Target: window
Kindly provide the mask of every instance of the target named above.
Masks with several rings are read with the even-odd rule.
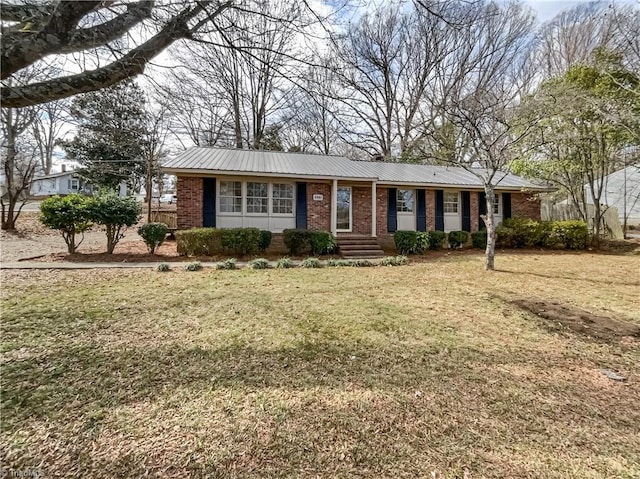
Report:
[[[220,213],[242,213],[242,184],[238,181],[220,181]]]
[[[457,214],[459,210],[458,211],[459,203],[459,193],[455,192],[444,192],[444,213]]]
[[[289,184],[279,184],[275,183],[272,188],[272,214],[293,214],[293,185]]]
[[[69,180],[68,185],[68,189],[71,191],[78,191],[79,189],[79,180],[74,178],[70,179]]]
[[[414,210],[414,190],[407,190],[397,189],[397,212],[407,212],[412,213]]]
[[[268,183],[247,182],[247,206],[246,212],[248,213],[267,214],[268,210]]]
[[[493,205],[493,212],[495,215],[499,215],[500,213],[500,199],[501,195],[497,194],[495,194],[495,199]]]

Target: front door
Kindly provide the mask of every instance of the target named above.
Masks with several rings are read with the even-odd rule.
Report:
[[[350,187],[339,187],[337,190],[337,218],[336,227],[338,231],[350,232],[352,229],[352,192]]]

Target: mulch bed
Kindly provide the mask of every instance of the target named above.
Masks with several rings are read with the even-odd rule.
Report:
[[[640,326],[635,324],[603,316],[595,315],[585,310],[551,301],[527,300],[515,300],[510,303],[525,311],[532,313],[550,323],[546,324],[554,329],[567,330],[585,336],[609,342],[618,342],[624,338],[634,338],[640,340]]]

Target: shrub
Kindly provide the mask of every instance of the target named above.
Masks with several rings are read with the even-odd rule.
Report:
[[[305,259],[300,263],[300,267],[305,268],[320,268],[322,267],[321,263],[318,258],[313,257],[309,257]]]
[[[185,266],[185,270],[188,271],[192,272],[193,271],[199,271],[203,269],[202,264],[198,261],[194,262],[192,262],[188,264]]]
[[[283,242],[291,254],[295,255],[301,253],[310,252],[312,247],[311,238],[311,231],[300,229],[285,229],[283,232]]]
[[[406,256],[402,255],[397,255],[399,256],[389,256],[385,257],[380,261],[380,265],[383,266],[399,266],[404,265],[408,263],[408,259]]]
[[[586,249],[589,241],[588,225],[583,221],[570,220],[568,221],[557,221],[552,223],[551,237],[558,240],[566,249]]]
[[[433,250],[437,250],[442,249],[446,238],[446,233],[443,231],[434,230],[436,231],[429,231],[428,234],[429,245],[429,249]]]
[[[271,231],[265,230],[260,230],[259,235],[259,242],[258,247],[261,252],[263,252],[270,246],[272,239],[272,235]]]
[[[156,271],[161,272],[166,272],[171,271],[171,268],[169,264],[167,263],[161,263],[157,265],[156,270]]]
[[[350,261],[350,265],[354,267],[370,267],[374,266],[374,263],[366,259],[355,259]]]
[[[270,267],[269,262],[267,259],[263,258],[258,258],[251,260],[248,264],[248,268],[251,269],[267,269]]]
[[[315,255],[319,255],[328,254],[334,253],[337,248],[337,244],[331,232],[325,231],[312,231],[310,240],[311,244],[311,253]]]
[[[261,233],[259,229],[255,228],[233,228],[222,230],[222,246],[226,252],[233,254],[244,255],[256,252],[260,249],[261,239]]]
[[[141,208],[135,198],[130,197],[122,198],[113,193],[109,193],[91,199],[89,207],[91,221],[105,226],[105,231],[107,239],[107,253],[112,254],[115,247],[120,240],[124,237],[124,233],[128,227],[132,226],[139,220],[141,212]]]
[[[215,264],[215,269],[218,270],[232,270],[236,269],[236,259],[234,258],[228,258]]]
[[[208,256],[221,253],[223,251],[222,242],[222,238],[224,230],[220,230],[213,228],[195,228],[193,229],[177,231],[175,234],[178,253],[183,256]]]
[[[429,234],[425,232],[411,231],[396,231],[394,235],[394,240],[397,251],[401,254],[423,254],[429,247]]]
[[[487,241],[487,231],[484,229],[479,231],[471,233],[471,239],[473,247],[481,249],[486,249]]]
[[[332,259],[334,258],[327,260],[327,266],[332,267],[344,267],[351,266],[351,262],[347,260],[343,259]]]
[[[140,226],[137,231],[138,233],[143,239],[147,247],[150,254],[154,254],[157,249],[164,241],[169,230],[166,224],[162,223],[147,223],[147,224]]]
[[[81,234],[90,229],[92,225],[89,208],[90,198],[77,194],[72,194],[64,197],[56,196],[45,199],[40,206],[40,221],[46,226],[52,229],[59,230],[66,244],[70,254],[75,253],[78,247],[82,242],[83,238],[76,244],[76,235]]]
[[[294,263],[291,259],[287,257],[283,257],[278,260],[275,265],[276,269],[285,269],[292,268],[294,267]]]
[[[450,231],[447,236],[449,245],[450,248],[455,249],[459,248],[468,242],[469,233],[465,231]]]

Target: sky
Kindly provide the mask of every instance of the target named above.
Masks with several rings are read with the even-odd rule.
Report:
[[[559,0],[561,1],[553,0],[526,0],[522,2],[528,5],[537,13],[538,21],[541,23],[549,20],[559,13],[572,7],[580,3],[588,3],[588,0]]]

